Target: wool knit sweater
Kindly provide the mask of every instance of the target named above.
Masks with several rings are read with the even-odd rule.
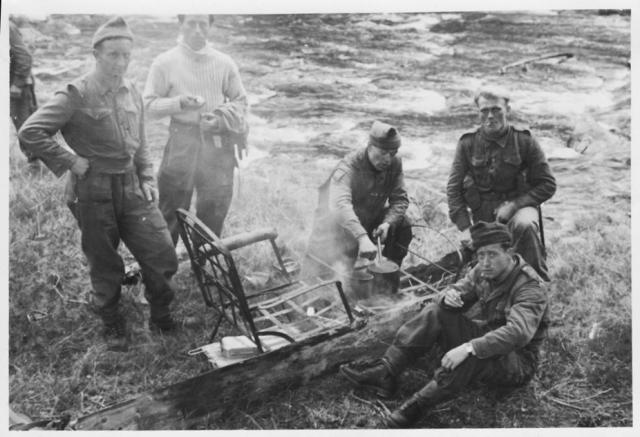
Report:
[[[237,66],[229,56],[214,49],[208,44],[201,50],[195,51],[182,41],[177,46],[158,56],[151,65],[143,95],[145,106],[152,117],[170,116],[178,122],[193,124],[198,123],[202,112],[215,112],[219,114],[220,122],[230,131],[241,131],[245,125],[248,105],[246,93],[240,78]],[[202,96],[205,101],[203,107],[193,110],[185,110],[180,107],[180,95]]]

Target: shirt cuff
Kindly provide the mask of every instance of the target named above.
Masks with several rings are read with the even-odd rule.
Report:
[[[487,358],[491,355],[488,350],[483,350],[483,346],[487,347],[486,342],[482,337],[478,337],[468,342],[472,347],[474,352],[474,356],[481,359]]]
[[[55,162],[38,157],[38,158],[42,160],[47,167],[57,176],[55,177],[60,177],[66,173],[74,164],[78,157],[77,155],[67,152],[67,155],[63,157]]]
[[[140,182],[150,182],[154,183],[153,167],[151,166],[147,167],[139,168],[137,172]]]

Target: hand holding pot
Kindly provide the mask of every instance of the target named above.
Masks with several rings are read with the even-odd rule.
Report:
[[[385,242],[387,238],[390,226],[390,224],[386,222],[384,222],[378,226],[373,232],[372,234],[374,238],[378,238],[379,237],[381,242]]]
[[[377,249],[366,234],[361,236],[358,240],[358,257],[365,258],[370,260],[375,258],[377,251]]]

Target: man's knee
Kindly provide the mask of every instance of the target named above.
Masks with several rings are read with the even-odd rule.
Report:
[[[412,239],[412,230],[410,221],[405,216],[403,219],[392,228],[389,235],[382,254],[399,265],[401,264],[408,251],[408,248]]]
[[[441,324],[443,323],[445,324],[449,321],[456,319],[461,316],[461,313],[451,310],[440,304],[436,302],[432,302],[427,305],[421,310],[421,316],[425,319],[430,318],[434,318],[438,320]]]
[[[521,233],[529,231],[538,232],[538,223],[537,210],[532,207],[525,207],[517,211],[510,221],[509,225],[513,233]]]
[[[229,185],[230,186],[220,186],[213,188],[201,189],[197,192],[196,209],[221,209],[223,210],[229,206],[231,202],[233,194],[233,186]]]
[[[397,226],[394,232],[396,236],[396,241],[407,248],[413,237],[412,232],[412,224],[409,218],[405,216],[400,222]]]

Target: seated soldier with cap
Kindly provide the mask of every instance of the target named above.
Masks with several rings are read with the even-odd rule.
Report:
[[[535,373],[539,358],[539,347],[545,337],[548,323],[548,302],[541,278],[511,247],[511,234],[505,224],[480,222],[471,227],[470,234],[479,262],[463,279],[441,293],[436,302],[431,303],[399,329],[393,342],[382,359],[363,368],[352,364],[343,365],[339,370],[348,380],[359,386],[373,390],[380,397],[391,397],[396,387],[396,379],[406,367],[437,344],[445,352],[433,377],[427,384],[385,419],[388,427],[410,427],[430,408],[457,395],[474,380],[492,385],[517,386],[527,383]],[[479,304],[473,316],[468,311],[475,303]]]
[[[546,261],[546,249],[538,233],[542,225],[537,208],[555,194],[556,182],[543,151],[531,132],[515,128],[509,121],[510,108],[509,99],[505,90],[495,88],[479,90],[474,99],[477,108],[480,126],[476,131],[464,134],[458,142],[447,185],[447,194],[450,218],[462,233],[460,240],[468,240],[468,230],[472,221],[496,221],[507,224],[513,236],[514,251],[521,255],[545,281],[550,281]]]
[[[345,262],[348,267],[352,267],[356,257],[373,259],[378,251],[374,242],[379,238],[384,245],[382,255],[400,266],[412,238],[411,225],[405,215],[409,202],[404,182],[401,159],[396,155],[401,143],[400,135],[395,127],[375,120],[371,128],[367,147],[349,154],[340,161],[329,177],[319,188],[319,199],[316,211],[313,231],[308,244],[307,253],[330,265],[338,261]]]

